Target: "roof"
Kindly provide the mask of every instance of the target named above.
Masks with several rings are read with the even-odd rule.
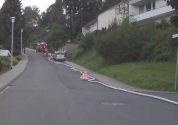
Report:
[[[91,21],[85,25],[83,26],[85,27],[89,27],[94,24],[97,23],[97,18],[95,18],[95,19]]]

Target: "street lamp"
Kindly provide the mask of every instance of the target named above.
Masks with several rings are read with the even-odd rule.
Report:
[[[12,29],[12,36],[11,49],[11,68],[13,68],[13,59],[12,61],[13,57],[13,41],[14,37],[13,39],[14,33],[14,29],[15,17],[11,17]]]
[[[175,41],[177,45],[176,49],[177,47],[177,55],[176,68],[175,78],[175,82],[174,85],[175,83],[174,87],[176,91],[177,89],[177,82],[178,68],[178,34],[173,34],[172,37]]]
[[[23,53],[23,48],[22,44],[23,40],[23,29],[21,29],[21,57]]]

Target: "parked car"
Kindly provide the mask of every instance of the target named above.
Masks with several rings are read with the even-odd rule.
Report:
[[[53,60],[58,61],[62,61],[60,62],[66,61],[66,58],[65,53],[57,52],[58,53],[54,53],[53,56]]]

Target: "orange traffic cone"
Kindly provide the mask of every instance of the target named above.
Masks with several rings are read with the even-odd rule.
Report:
[[[80,79],[84,80],[88,80],[89,79],[89,75],[88,72],[84,71],[83,73],[82,71],[82,74],[80,78]]]

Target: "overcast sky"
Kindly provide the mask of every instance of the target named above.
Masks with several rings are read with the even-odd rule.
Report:
[[[22,2],[23,8],[27,6],[33,6],[33,5],[37,6],[40,10],[41,12],[46,11],[46,10],[49,6],[55,2],[55,0],[21,0]],[[0,7],[1,7],[5,0],[0,0]]]

